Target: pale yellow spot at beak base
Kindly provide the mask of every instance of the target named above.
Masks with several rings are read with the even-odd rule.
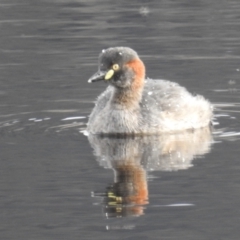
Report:
[[[114,70],[112,69],[108,71],[105,76],[104,79],[107,80],[111,79],[114,74]]]

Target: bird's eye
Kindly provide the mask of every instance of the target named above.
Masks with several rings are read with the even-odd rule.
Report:
[[[112,67],[112,69],[116,71],[119,70],[119,65],[118,64],[114,64]]]

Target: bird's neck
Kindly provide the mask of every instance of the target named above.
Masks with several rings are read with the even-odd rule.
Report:
[[[138,89],[138,91],[134,91],[130,88],[125,88],[123,89],[115,89],[115,91],[113,92],[111,104],[118,106],[121,108],[129,109],[138,107],[142,97],[142,89]]]
[[[125,108],[135,108],[139,106],[139,102],[140,102],[142,98],[142,94],[144,86],[145,78],[145,67],[142,61],[138,58],[137,58],[127,63],[127,67],[132,69],[134,73],[134,78],[131,85],[129,87],[123,88],[115,88],[115,90],[112,96],[112,104],[120,105],[121,106]]]

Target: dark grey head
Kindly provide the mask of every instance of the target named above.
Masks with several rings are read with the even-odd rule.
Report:
[[[108,82],[116,87],[121,88],[129,87],[137,76],[140,70],[139,67],[142,68],[143,76],[145,73],[145,68],[142,62],[139,58],[136,52],[130,48],[126,47],[116,47],[112,48],[109,48],[101,52],[99,56],[99,67],[98,72],[91,77],[87,82],[93,82],[101,80],[109,81]],[[141,63],[141,66],[138,64]]]

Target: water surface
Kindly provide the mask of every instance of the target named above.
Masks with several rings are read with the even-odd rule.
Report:
[[[0,46],[0,138],[1,148],[0,189],[0,239],[185,239],[239,239],[240,169],[239,155],[240,123],[239,79],[240,75],[240,34],[239,30],[240,2],[235,0],[209,1],[204,0],[192,3],[188,1],[131,1],[111,2],[64,0],[47,1],[13,0],[0,0],[0,27],[1,31]],[[121,45],[134,48],[146,64],[148,77],[173,80],[188,88],[191,92],[203,95],[216,106],[213,133],[206,131],[193,136],[181,136],[174,139],[168,138],[145,140],[114,141],[90,139],[81,132],[86,126],[87,119],[97,95],[105,89],[106,85],[102,83],[88,84],[87,80],[97,69],[97,57],[102,48]],[[137,195],[131,195],[134,188],[140,189]],[[120,199],[116,191],[127,194]]]

